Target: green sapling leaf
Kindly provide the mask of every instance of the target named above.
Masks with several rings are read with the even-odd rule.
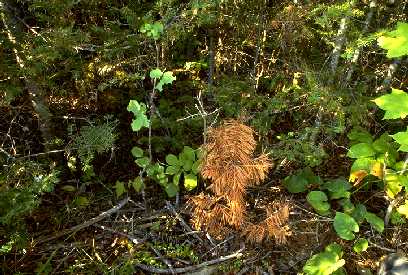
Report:
[[[377,39],[378,43],[382,48],[387,50],[387,58],[393,58],[402,56],[408,54],[408,23],[402,22],[397,22],[397,26],[395,30],[387,32],[382,36]]]
[[[139,176],[135,178],[132,182],[132,186],[136,192],[140,192],[144,187],[144,183],[141,177]]]
[[[123,182],[119,181],[117,181],[115,185],[115,189],[117,197],[119,197],[124,193],[126,192],[126,188]]]
[[[158,78],[160,79],[162,77],[163,73],[160,69],[156,68],[156,69],[151,70],[149,75],[151,79],[152,78]]]
[[[355,242],[355,243],[353,247],[353,249],[356,253],[360,253],[366,251],[368,247],[368,243],[367,239],[363,238],[359,239]]]
[[[139,158],[143,156],[144,151],[140,148],[136,146],[134,146],[131,151],[132,155],[136,158]]]
[[[135,162],[139,167],[146,168],[150,163],[150,161],[148,157],[141,157],[143,158],[139,158],[135,160]]]
[[[345,265],[345,260],[341,258],[343,253],[339,244],[333,243],[326,247],[324,251],[312,256],[310,259],[308,259],[304,267],[303,266],[303,271],[305,275],[320,275],[341,274],[345,273],[341,271],[341,267]]]
[[[170,164],[168,165],[179,167],[180,165],[180,163],[177,157],[173,154],[168,154],[165,159],[166,159],[167,164]]]
[[[185,174],[184,177],[184,187],[189,191],[193,190],[197,185],[197,176],[192,174]]]
[[[178,193],[179,189],[178,185],[176,185],[173,183],[169,183],[165,186],[165,190],[167,194],[170,198],[174,197]]]
[[[350,216],[347,214],[340,212],[336,212],[336,215],[334,219],[334,223],[333,224],[336,232],[342,239],[349,240],[353,240],[356,236],[352,233],[355,232],[359,232],[359,226],[355,220]]]
[[[373,149],[371,144],[365,143],[359,143],[352,146],[347,154],[348,157],[353,158],[363,158],[370,157],[375,155],[375,150]]]
[[[408,114],[408,94],[401,90],[392,88],[391,94],[384,95],[373,100],[381,109],[385,111],[384,119],[400,119],[398,118],[404,119]]]
[[[308,186],[308,182],[304,177],[297,175],[290,175],[283,180],[283,184],[290,193],[300,193],[306,191]]]
[[[377,232],[382,233],[384,230],[384,223],[383,219],[380,218],[373,213],[367,212],[365,217],[367,221]]]
[[[327,195],[324,192],[320,191],[310,191],[306,198],[308,202],[316,211],[318,213],[321,215],[325,215],[329,214],[330,204],[326,201],[328,201]]]
[[[399,151],[408,152],[408,130],[404,132],[399,132],[393,135],[392,134],[393,139],[401,145],[399,149],[398,149]]]

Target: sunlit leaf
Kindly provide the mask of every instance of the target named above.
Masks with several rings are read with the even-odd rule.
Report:
[[[371,144],[365,143],[359,143],[352,146],[347,154],[348,157],[353,158],[363,158],[370,157],[375,155],[375,151],[372,146]]]
[[[401,118],[404,119],[408,114],[408,94],[401,90],[392,88],[392,92],[390,94],[384,95],[373,100],[381,109],[385,111],[384,119],[397,119]]]
[[[386,33],[382,36],[378,38],[378,44],[383,48],[387,50],[387,57],[390,58],[399,57],[408,54],[408,23],[398,22],[395,30]]]
[[[408,152],[408,130],[404,132],[399,132],[393,135],[392,134],[393,139],[401,145],[399,149],[398,149],[399,151]]]
[[[368,247],[368,241],[364,238],[360,238],[362,239],[358,239],[355,243],[353,247],[353,249],[356,253],[360,253],[366,251]]]
[[[408,218],[408,200],[405,200],[405,203],[401,205],[397,208],[398,213],[402,214],[403,215],[407,218]]]
[[[303,266],[303,271],[305,275],[328,275],[333,274],[341,269],[345,264],[345,260],[341,258],[343,253],[339,244],[333,243],[326,247],[324,251],[312,256],[310,259],[308,259],[304,267]],[[343,272],[335,274],[344,274]]]
[[[185,174],[184,177],[184,187],[189,191],[193,190],[197,185],[197,176],[192,174]]]
[[[149,75],[151,79],[152,78],[161,78],[163,74],[163,73],[160,69],[156,68],[156,69],[151,70]]]

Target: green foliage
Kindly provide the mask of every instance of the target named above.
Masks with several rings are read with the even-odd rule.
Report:
[[[342,239],[349,240],[353,240],[355,236],[352,232],[359,232],[359,226],[357,222],[350,216],[344,213],[340,212],[336,212],[336,216],[335,216],[333,225],[336,232]]]
[[[59,181],[59,172],[56,168],[50,169],[46,168],[47,166],[36,162],[28,161],[16,161],[8,165],[3,166],[3,170],[0,174],[0,224],[2,228],[2,237],[4,241],[0,247],[0,254],[5,254],[10,252],[13,247],[19,247],[26,242],[24,235],[25,229],[25,222],[24,218],[32,212],[40,204],[42,195],[53,191],[55,186]]]
[[[355,245],[354,243],[353,249],[356,253],[360,253],[366,251],[368,247],[368,242],[365,238],[361,238],[361,239],[356,240]]]
[[[134,115],[131,125],[132,130],[136,132],[140,130],[143,127],[149,127],[150,122],[146,115],[146,111],[147,109],[146,105],[135,100],[130,100],[128,105],[127,108],[128,111],[133,113]]]
[[[294,193],[300,193],[306,191],[310,185],[317,184],[321,185],[322,181],[320,177],[314,175],[312,171],[309,167],[303,169],[298,171],[293,175],[291,175],[285,178],[283,182],[283,185],[287,188],[289,192]]]
[[[86,126],[81,127],[80,132],[73,136],[71,145],[68,148],[75,151],[81,161],[83,171],[88,174],[94,174],[93,169],[91,162],[95,157],[96,154],[100,154],[112,150],[116,137],[115,128],[117,124],[117,121],[108,121],[98,125],[91,124]]]
[[[303,268],[304,275],[324,275],[337,274],[335,275],[345,274],[343,267],[345,265],[345,261],[346,260],[342,259],[343,253],[341,246],[336,243],[332,243],[325,248],[324,251],[312,256],[306,263]]]
[[[140,28],[140,32],[143,33],[144,33],[149,37],[153,38],[154,40],[158,40],[161,36],[164,30],[163,24],[159,22],[156,22],[152,24],[148,23],[146,23]]]
[[[382,48],[387,50],[387,57],[389,58],[400,57],[408,54],[408,23],[402,22],[398,22],[395,30],[383,33],[385,34],[378,38],[378,43]]]
[[[161,92],[163,91],[163,85],[169,84],[173,84],[171,83],[177,79],[175,78],[177,77],[173,76],[173,72],[169,71],[163,72],[159,69],[155,69],[151,71],[150,72],[150,78],[154,79],[156,80],[156,84],[154,88]]]
[[[385,111],[384,119],[400,119],[398,118],[404,119],[408,114],[408,108],[407,110],[408,102],[408,94],[401,90],[392,88],[391,94],[384,95],[373,100],[379,107]]]
[[[310,191],[306,198],[308,202],[316,211],[318,213],[321,215],[325,215],[329,214],[330,204],[326,201],[328,201],[328,197],[327,196],[324,192],[320,191]]]

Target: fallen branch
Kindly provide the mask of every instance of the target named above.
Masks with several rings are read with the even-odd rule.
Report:
[[[45,238],[34,241],[34,244],[39,244],[50,241],[51,240],[57,239],[63,236],[80,230],[90,226],[102,220],[116,212],[124,206],[129,201],[129,197],[126,197],[126,198],[120,201],[117,205],[110,209],[89,220],[83,223],[62,231],[50,237]]]
[[[241,249],[230,255],[220,257],[220,258],[208,261],[192,266],[185,267],[181,268],[165,269],[157,268],[150,266],[142,264],[136,264],[135,266],[140,268],[151,273],[166,274],[177,274],[190,272],[198,270],[205,267],[223,262],[242,256],[242,253],[243,249]]]

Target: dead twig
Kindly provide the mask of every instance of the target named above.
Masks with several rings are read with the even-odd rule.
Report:
[[[202,243],[203,243],[203,240],[196,234],[198,233],[192,233],[190,232],[194,232],[190,227],[184,220],[180,215],[175,209],[171,203],[167,201],[166,200],[166,205],[167,209],[171,211],[179,221],[184,228],[190,233],[198,240]]]
[[[125,205],[126,205],[129,200],[129,197],[126,197],[126,198],[120,201],[117,205],[110,209],[87,221],[81,224],[77,225],[65,230],[61,231],[54,235],[50,237],[48,237],[34,241],[34,244],[39,244],[47,242],[51,240],[57,239],[63,236],[80,230],[90,226],[102,220],[116,212],[120,209]]]
[[[106,231],[122,236],[127,238],[133,242],[131,243],[137,244],[145,243],[146,239],[139,239],[129,234],[122,232],[116,230],[110,227],[105,226],[97,224],[93,224],[93,226],[97,227],[105,231]]]
[[[156,268],[154,267],[142,264],[136,264],[135,266],[152,273],[165,274],[177,274],[190,272],[212,265],[227,261],[236,258],[241,257],[242,255],[243,248],[241,248],[241,249],[232,254],[225,256],[220,257],[220,258],[208,261],[192,266],[185,267],[181,268],[173,268],[173,270],[167,269]]]

